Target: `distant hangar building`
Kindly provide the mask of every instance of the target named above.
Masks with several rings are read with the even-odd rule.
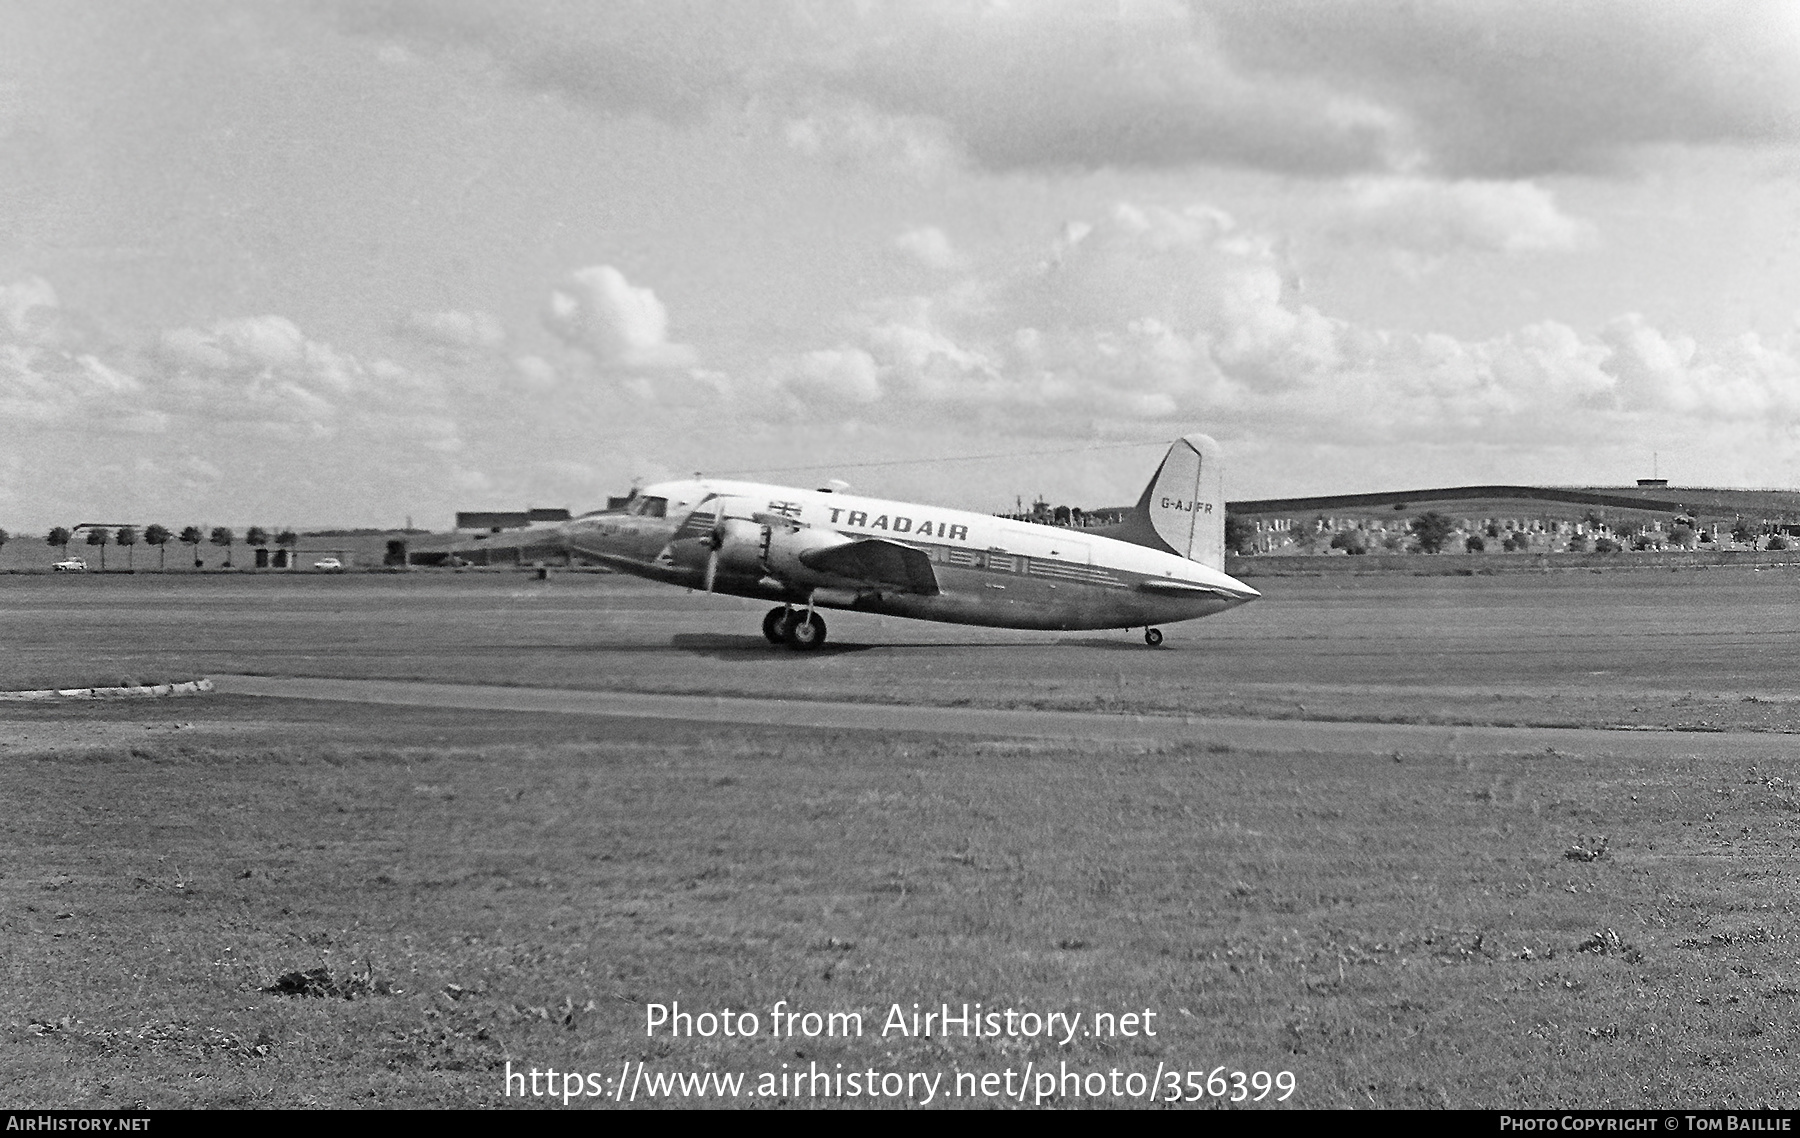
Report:
[[[531,508],[524,511],[457,511],[455,529],[461,532],[501,533],[508,530],[527,529],[535,526],[560,524],[571,520],[571,511],[563,508]]]

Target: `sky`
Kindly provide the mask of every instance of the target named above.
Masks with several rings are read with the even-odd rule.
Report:
[[[704,471],[985,510],[1035,498],[1093,506],[1133,501],[1171,438],[1204,430],[1224,445],[1228,497],[1247,498],[1491,482],[1615,486],[1655,472],[1681,486],[1800,486],[1800,7],[1782,0],[1545,0],[1027,3],[392,0],[0,0],[0,526],[21,534],[78,522],[449,527],[455,509],[595,508],[635,483]]]

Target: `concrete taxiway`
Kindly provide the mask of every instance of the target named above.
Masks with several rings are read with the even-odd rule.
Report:
[[[215,691],[227,695],[401,706],[592,716],[823,730],[847,730],[1152,743],[1191,743],[1287,753],[1382,754],[1431,750],[1440,753],[1533,751],[1671,754],[1764,760],[1791,757],[1800,743],[1791,734],[1768,732],[1702,732],[1279,720],[1233,717],[1133,715],[691,695],[679,695],[397,681],[229,675],[211,676]]]

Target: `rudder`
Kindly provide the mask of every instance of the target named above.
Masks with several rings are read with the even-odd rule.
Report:
[[[1128,519],[1104,535],[1172,553],[1215,569],[1223,571],[1225,508],[1220,447],[1215,440],[1203,433],[1178,438],[1170,447]]]

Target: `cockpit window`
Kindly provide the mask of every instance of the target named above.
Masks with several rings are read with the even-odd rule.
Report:
[[[657,518],[666,517],[667,498],[653,497],[640,497],[633,507],[633,513],[637,516]]]

